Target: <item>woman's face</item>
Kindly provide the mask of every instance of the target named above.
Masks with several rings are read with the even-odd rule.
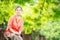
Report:
[[[20,7],[16,9],[16,14],[19,15],[22,13],[22,9]]]

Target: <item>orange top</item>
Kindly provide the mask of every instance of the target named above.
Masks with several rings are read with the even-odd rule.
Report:
[[[10,28],[15,32],[17,32],[22,31],[23,21],[21,18],[17,18],[16,16],[12,16],[12,18],[11,16],[8,22],[8,26],[5,32],[8,33],[12,33],[12,30],[11,32]]]

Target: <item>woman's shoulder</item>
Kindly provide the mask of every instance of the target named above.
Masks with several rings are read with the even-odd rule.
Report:
[[[24,23],[24,20],[21,16],[20,18],[22,23]]]
[[[13,15],[9,17],[11,18],[9,19],[14,19],[14,15]]]
[[[21,20],[24,20],[22,19],[24,18],[20,17]]]

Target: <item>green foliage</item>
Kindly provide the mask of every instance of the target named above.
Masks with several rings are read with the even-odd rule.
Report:
[[[39,32],[40,32],[41,35],[46,35],[44,36],[48,39],[46,40],[60,40],[60,31],[59,33],[60,29],[60,9],[58,8],[59,2],[59,0],[0,0],[0,25],[1,23],[5,23],[4,26],[5,24],[5,28],[6,28],[9,17],[13,15],[15,11],[14,10],[17,5],[18,5],[22,6],[23,10],[23,13],[21,15],[24,21],[24,25],[23,30],[25,33],[26,34],[31,34],[32,32],[32,38],[33,36],[35,37],[32,39],[36,40],[34,39],[36,36],[37,32],[38,32],[38,36],[39,34]],[[41,31],[38,31],[36,30],[38,30],[41,29]]]
[[[47,40],[49,39],[50,40],[50,39],[53,40],[54,37],[56,40],[56,36],[57,38],[60,34],[60,21],[58,20],[56,21],[50,20],[45,23],[43,29],[42,27],[40,34],[41,32],[41,34],[46,36]],[[60,39],[59,37],[58,39]]]
[[[14,0],[15,3],[20,3],[18,4],[24,5],[25,3],[29,3],[33,0]]]
[[[60,9],[58,8],[53,8],[53,10],[55,13],[54,18],[58,18],[56,19],[60,18]]]

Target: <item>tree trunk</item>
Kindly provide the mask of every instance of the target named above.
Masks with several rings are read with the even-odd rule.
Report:
[[[39,40],[46,40],[45,36],[41,35],[39,36]]]
[[[0,28],[0,40],[5,40],[4,33],[5,28],[4,30],[4,28]]]

